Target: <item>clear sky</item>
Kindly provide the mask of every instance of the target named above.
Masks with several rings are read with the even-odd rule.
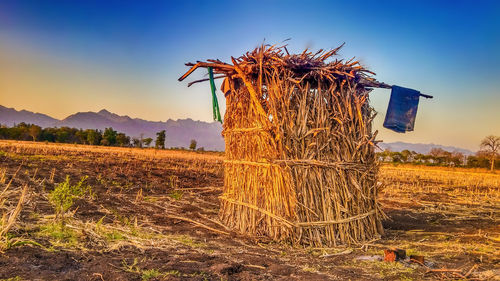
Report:
[[[403,134],[394,133],[381,127],[390,94],[390,90],[375,90],[371,95],[372,104],[379,113],[375,123],[380,138],[386,142],[401,141],[452,145],[477,150],[480,140],[488,134],[500,135],[500,1],[240,1],[42,1],[2,0],[0,4],[0,105],[39,112],[61,119],[78,111],[96,111],[105,108],[114,113],[152,120],[187,118],[211,121],[211,97],[208,83],[186,87],[187,82],[179,83],[176,79],[186,71],[185,62],[214,58],[229,61],[230,56],[238,56],[264,42],[275,44],[289,38],[289,49],[298,52],[306,48],[332,48],[347,42],[340,55],[346,58],[356,57],[367,67],[377,73],[377,80],[416,89],[436,97],[432,100],[421,99],[414,132]],[[201,71],[188,79],[202,78],[205,74]],[[219,102],[224,106],[223,96],[219,93]]]

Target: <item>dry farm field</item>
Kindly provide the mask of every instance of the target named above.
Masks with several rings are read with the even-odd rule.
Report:
[[[379,200],[387,217],[384,221],[385,236],[362,244],[341,246],[334,248],[304,248],[271,242],[262,237],[250,237],[227,229],[218,220],[219,198],[223,181],[223,154],[217,153],[54,144],[28,142],[0,141],[0,280],[422,280],[451,279],[493,280],[500,275],[500,174],[483,170],[414,166],[380,166],[380,189]],[[392,247],[405,249],[408,255],[424,256],[424,262],[383,262],[384,249]]]

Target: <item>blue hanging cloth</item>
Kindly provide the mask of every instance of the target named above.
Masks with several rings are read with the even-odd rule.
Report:
[[[419,100],[421,94],[419,91],[394,85],[392,88],[391,95],[383,126],[396,132],[403,133],[414,130],[414,126]]]

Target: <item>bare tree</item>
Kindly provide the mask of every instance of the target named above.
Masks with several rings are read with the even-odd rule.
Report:
[[[141,147],[142,149],[144,142],[144,133],[142,133],[140,134],[139,143],[139,147]]]
[[[483,151],[490,157],[491,165],[491,170],[492,172],[494,168],[495,158],[498,156],[500,148],[500,137],[491,135],[486,137],[482,140],[482,141],[480,145],[482,151]]]

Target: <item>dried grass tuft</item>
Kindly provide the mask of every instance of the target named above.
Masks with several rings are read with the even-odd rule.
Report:
[[[17,219],[22,209],[27,198],[28,186],[24,184],[24,186],[20,192],[8,190],[16,176],[22,166],[21,164],[10,180],[0,193],[0,253],[7,248],[9,244],[9,242],[8,232],[14,227]],[[16,193],[20,193],[19,198],[17,200],[17,204],[12,204],[16,202],[7,202],[10,201],[14,201]],[[5,177],[6,171],[3,171],[2,176],[1,182],[5,182]],[[10,244],[12,244],[11,240]]]

